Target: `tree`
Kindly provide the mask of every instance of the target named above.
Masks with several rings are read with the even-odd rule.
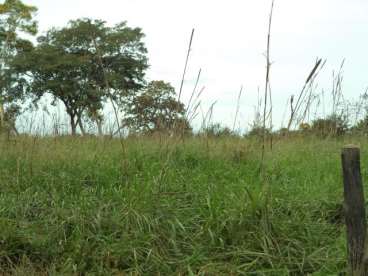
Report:
[[[23,4],[21,0],[5,0],[4,4],[0,4],[0,129],[8,128],[9,127],[15,131],[15,118],[20,112],[20,108],[15,106],[15,101],[22,99],[26,81],[26,79],[16,77],[14,72],[10,66],[11,61],[19,51],[25,51],[31,47],[31,42],[21,38],[21,34],[34,35],[37,33],[37,22],[32,18],[37,10],[36,7]],[[9,116],[10,112],[12,114],[12,118],[10,121],[6,121]],[[10,111],[6,111],[9,107]],[[18,111],[14,113],[14,109]]]
[[[109,28],[104,21],[87,19],[80,19],[75,21],[70,21],[67,27],[60,29],[52,29],[44,36],[38,38],[39,43],[33,51],[24,55],[19,55],[14,66],[32,79],[30,91],[39,99],[44,95],[48,93],[52,95],[54,99],[63,102],[70,119],[72,134],[75,135],[78,124],[83,134],[85,131],[83,125],[83,114],[89,116],[99,124],[102,123],[101,112],[104,102],[109,99],[119,103],[126,97],[138,91],[144,84],[143,78],[147,66],[146,49],[142,41],[143,35],[140,28],[128,28],[125,22]]]
[[[65,104],[66,111],[70,118],[70,122],[73,136],[76,132],[76,128],[81,118],[83,113],[91,101],[98,101],[100,95],[96,92],[98,91],[93,83],[88,82],[87,73],[85,69],[86,63],[82,55],[66,52],[46,39],[41,43],[32,51],[18,56],[13,65],[17,71],[21,70],[31,77],[31,85],[29,89],[35,97],[35,101],[39,100],[42,96],[49,92],[53,97],[53,105],[59,100]]]
[[[175,89],[170,84],[163,81],[151,81],[142,92],[132,98],[125,108],[126,117],[123,121],[123,125],[131,130],[136,132],[147,133],[158,131],[179,130],[189,130],[190,128],[189,124],[185,118],[185,109],[184,104],[175,99]]]

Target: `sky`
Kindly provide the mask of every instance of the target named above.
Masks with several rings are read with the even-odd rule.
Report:
[[[213,102],[217,101],[214,107],[212,120],[231,127],[236,113],[237,99],[240,87],[244,87],[239,106],[239,114],[236,126],[247,130],[254,117],[254,109],[257,104],[258,90],[263,94],[265,78],[266,62],[265,56],[268,22],[271,0],[154,0],[106,0],[102,1],[80,0],[24,0],[25,4],[37,5],[40,34],[51,28],[65,26],[69,20],[85,17],[104,20],[112,25],[125,20],[130,27],[140,27],[146,35],[144,39],[148,52],[150,67],[147,73],[147,80],[164,80],[169,82],[179,91],[190,34],[193,27],[195,31],[183,92],[183,101],[187,102],[192,92],[198,69],[203,69],[199,87],[205,87],[202,96],[202,108],[204,113]],[[289,96],[299,93],[318,56],[328,61],[318,78],[317,92],[323,90],[328,95],[332,88],[332,72],[337,70],[345,58],[343,92],[347,99],[357,99],[368,85],[368,75],[365,71],[368,61],[368,0],[275,0],[271,36],[271,46],[270,55],[272,63],[270,77],[272,91],[274,123],[276,127],[281,125],[286,104]]]

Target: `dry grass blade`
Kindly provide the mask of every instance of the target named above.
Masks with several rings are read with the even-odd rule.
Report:
[[[261,162],[261,170],[263,171],[264,156],[265,152],[266,132],[266,122],[267,112],[268,102],[267,102],[270,96],[269,94],[270,92],[269,87],[270,89],[270,81],[269,79],[271,66],[270,57],[270,48],[271,32],[272,20],[274,5],[274,0],[273,0],[271,5],[271,9],[270,11],[268,29],[267,40],[266,61],[266,76],[265,81],[264,102],[263,118],[262,137],[262,141]]]
[[[193,27],[191,34],[188,48],[187,53],[184,69],[181,82],[180,88],[179,90],[178,101],[180,101],[183,87],[186,73],[189,59],[190,54],[192,45],[193,37],[194,37],[194,33],[195,29]]]
[[[214,107],[217,102],[218,101],[214,101],[210,106],[205,115],[204,114],[202,109],[201,107],[202,115],[202,129],[204,129],[204,130],[209,126],[212,119],[213,111]]]
[[[202,88],[198,93],[195,98],[192,102],[191,106],[189,106],[187,111],[186,114],[186,118],[188,118],[192,117],[193,113],[195,113],[197,111],[199,103],[200,103],[200,97],[202,94],[205,88],[206,87],[202,87]]]
[[[292,95],[290,102],[291,113],[287,127],[288,132],[289,131],[292,125],[295,120],[296,115],[301,106],[303,99],[305,96],[306,89],[308,85],[312,81],[313,81],[315,76],[316,76],[317,69],[321,66],[322,62],[322,59],[318,59],[316,63],[308,76],[306,80],[296,102],[295,106],[293,105],[294,101],[294,97]],[[323,66],[325,63],[324,61]]]
[[[243,86],[241,86],[238,96],[237,100],[237,104],[236,111],[234,119],[232,131],[234,132],[236,123],[237,121],[237,119],[240,107],[240,99],[242,94],[243,88]]]
[[[332,93],[331,91],[332,97],[332,115],[335,116],[336,116],[338,107],[339,107],[342,101],[343,97],[342,91],[343,73],[343,67],[345,62],[345,58],[341,63],[339,70],[336,76],[335,75],[333,72],[333,78]]]
[[[192,92],[191,96],[187,105],[186,113],[187,113],[191,105],[191,103],[196,92],[197,87],[200,79],[201,73],[201,69],[200,69],[197,76],[194,88]]]
[[[190,117],[187,118],[189,123],[190,123],[197,117],[198,113],[197,111],[201,104],[201,101],[199,101],[193,109],[193,111],[191,113]]]

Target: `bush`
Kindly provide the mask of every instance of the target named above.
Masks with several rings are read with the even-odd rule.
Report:
[[[312,123],[311,130],[313,133],[324,137],[329,136],[339,136],[343,135],[347,132],[348,128],[348,123],[347,119],[343,116],[340,116],[332,115],[326,118],[322,118],[314,120]]]
[[[211,124],[211,125],[203,129],[200,133],[200,135],[204,135],[202,134],[212,137],[235,137],[239,135],[233,131],[228,127],[221,126],[219,123],[214,123],[216,124]]]
[[[356,125],[351,128],[352,131],[356,133],[367,134],[368,134],[368,116],[367,114],[365,118],[360,120]]]
[[[253,126],[251,130],[245,135],[248,136],[252,137],[256,136],[259,137],[263,136],[264,131],[266,135],[269,135],[271,133],[270,129],[266,128],[265,130],[263,127],[259,126]]]

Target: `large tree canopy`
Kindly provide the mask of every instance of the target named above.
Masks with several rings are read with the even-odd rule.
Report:
[[[63,103],[70,118],[72,134],[76,134],[76,128],[78,123],[83,133],[82,117],[84,113],[91,116],[96,114],[95,119],[101,119],[100,112],[105,101],[109,98],[116,102],[121,103],[125,97],[137,92],[144,84],[144,74],[147,67],[146,49],[142,40],[143,34],[140,28],[128,28],[125,22],[118,24],[113,27],[108,27],[104,21],[87,19],[81,19],[69,22],[68,26],[60,29],[52,29],[44,36],[38,38],[39,44],[31,51],[25,51],[19,54],[13,64],[17,71],[29,77],[31,81],[30,92],[38,99],[48,93]]]

